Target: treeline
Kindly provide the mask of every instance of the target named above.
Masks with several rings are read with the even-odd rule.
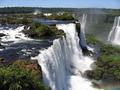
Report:
[[[90,14],[88,13],[92,14],[90,13],[97,14],[107,14],[120,15],[120,9],[109,9],[101,8],[103,9],[97,8],[49,8],[35,7],[7,7],[3,8],[0,8],[0,14],[9,14],[24,13],[32,13],[36,10],[38,10],[42,12],[70,12],[77,13],[78,12],[83,13],[87,13]]]
[[[34,8],[28,7],[6,7],[4,8],[0,8],[0,14],[10,14],[23,13],[32,13],[34,10]]]

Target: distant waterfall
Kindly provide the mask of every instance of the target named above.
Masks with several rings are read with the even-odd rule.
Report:
[[[115,17],[114,23],[112,29],[109,34],[108,39],[108,41],[112,43],[112,44],[119,45],[120,45],[120,15],[119,17]]]
[[[87,17],[87,14],[83,14],[82,18],[83,19],[79,21],[80,23],[81,29],[79,39],[80,37],[80,44],[83,49],[86,49],[87,47],[85,35],[85,29]]]
[[[58,39],[54,40],[53,45],[47,49],[40,51],[40,54],[35,58],[38,59],[38,60],[39,65],[42,67],[42,72],[44,81],[46,84],[52,88],[52,90],[95,90],[97,89],[93,88],[91,82],[86,79],[82,77],[82,72],[83,74],[86,70],[90,70],[91,69],[90,66],[93,62],[93,59],[90,57],[86,57],[82,55],[82,53],[81,49],[79,45],[79,39],[75,28],[75,24],[71,23],[72,24],[62,24],[56,25],[57,28],[63,30],[66,34],[65,38],[64,36],[60,39]]]

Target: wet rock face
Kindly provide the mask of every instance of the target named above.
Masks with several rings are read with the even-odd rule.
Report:
[[[0,58],[0,63],[5,61],[5,59],[1,57]]]
[[[0,67],[4,65],[5,65],[5,59],[2,57],[0,57]]]
[[[6,35],[2,33],[1,34],[0,32],[0,37],[2,37]]]
[[[77,31],[80,42],[79,43],[82,49],[82,51],[84,54],[88,53],[89,49],[88,51],[87,47],[84,35],[82,31],[81,30],[81,24],[78,22],[76,22],[76,31]]]

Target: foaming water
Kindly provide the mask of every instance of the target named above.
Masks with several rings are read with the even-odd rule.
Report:
[[[30,38],[26,37],[25,34],[22,33],[22,30],[24,30],[24,26],[20,26],[15,29],[11,28],[10,28],[3,30],[5,29],[1,30],[0,29],[0,33],[2,33],[6,35],[2,37],[1,38],[1,42],[12,42],[16,43],[24,40],[30,40]]]
[[[22,34],[22,30],[24,30],[24,26],[20,26],[16,28],[15,26],[0,26],[0,35],[1,33],[0,40],[0,57],[4,57],[7,61],[17,60],[22,59],[26,59],[24,60],[28,59],[33,56],[33,57],[39,54],[39,50],[45,48],[50,47],[48,46],[52,45],[52,40],[42,40],[32,39],[28,37],[23,33]]]
[[[53,89],[51,90],[98,90],[92,87],[92,83],[88,80],[83,77],[82,75],[86,70],[90,70],[91,69],[90,66],[93,62],[93,59],[90,57],[86,57],[82,55],[82,53],[81,49],[79,45],[79,39],[77,35],[77,33],[75,29],[75,24],[71,24],[73,23],[69,24],[60,24],[55,26],[59,29],[61,29],[66,33],[66,37],[61,37],[63,38],[54,40],[53,45],[47,49],[40,51],[40,54],[35,58],[38,59],[38,60],[39,65],[42,67],[43,78],[45,83]]]
[[[108,39],[108,41],[112,43],[112,44],[119,45],[120,45],[120,15],[119,17],[115,17],[114,23],[112,29],[109,34]]]

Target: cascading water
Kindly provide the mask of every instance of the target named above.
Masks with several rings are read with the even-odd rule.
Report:
[[[91,69],[90,66],[93,62],[93,59],[89,57],[86,56],[86,57],[82,55],[82,53],[81,49],[79,45],[79,39],[75,28],[75,24],[71,23],[72,24],[60,24],[55,26],[59,29],[61,29],[66,33],[66,37],[61,37],[63,38],[54,40],[53,45],[47,49],[40,51],[40,54],[35,58],[38,59],[38,60],[39,65],[42,67],[42,72],[44,81],[46,84],[52,88],[52,90],[95,90],[97,89],[93,88],[91,82],[84,78],[82,75],[86,70],[90,70]]]
[[[82,48],[86,48],[87,46],[85,36],[85,29],[87,16],[88,15],[84,14],[83,13],[82,20],[78,21],[80,22],[81,29],[79,39],[80,37],[80,44]]]
[[[20,40],[24,41],[22,40],[30,40],[30,38],[26,37],[25,34],[22,33],[22,30],[24,30],[24,26],[20,26],[15,29],[11,28],[7,29],[9,30],[5,29],[0,30],[0,34],[1,33],[5,34],[5,36],[1,37],[1,42],[19,42]]]
[[[18,27],[15,25],[16,26],[12,25],[5,25],[7,26],[1,25],[0,28],[0,57],[4,57],[6,60],[7,61],[15,60],[24,59],[24,60],[28,59],[32,56],[34,56],[38,55],[39,51],[39,49],[45,48],[49,47],[52,43],[52,41],[48,40],[32,39],[26,36],[22,31],[24,30],[24,26],[18,26]],[[29,27],[25,29],[25,30],[29,30]]]
[[[108,39],[108,41],[112,43],[112,44],[119,45],[120,45],[120,15],[119,17],[115,17],[114,23],[112,29],[109,34]]]

